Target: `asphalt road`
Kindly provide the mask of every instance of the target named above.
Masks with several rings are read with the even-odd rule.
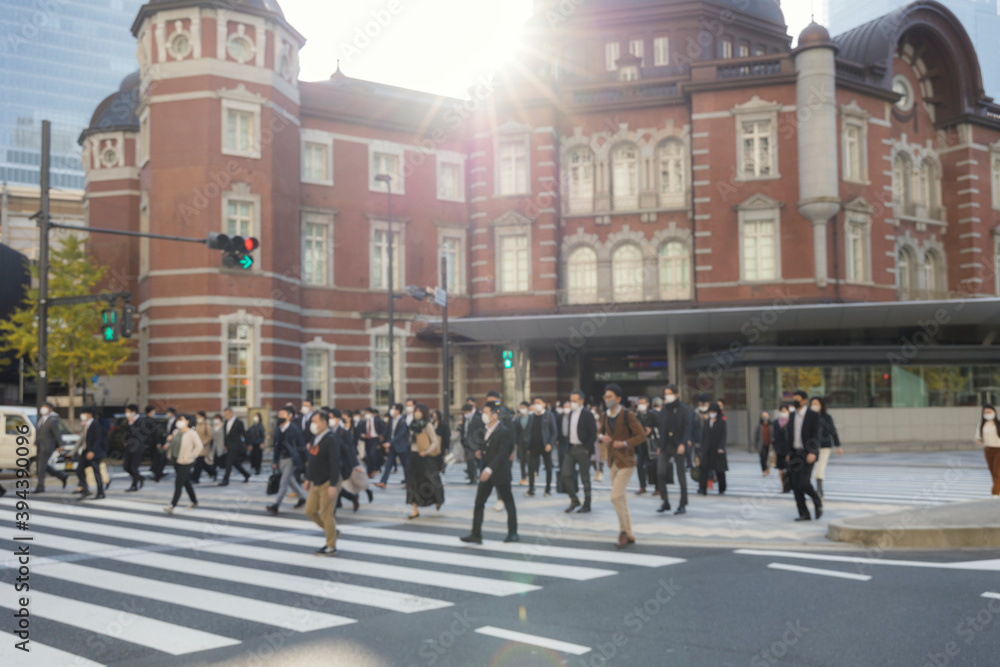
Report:
[[[755,552],[742,550],[639,545],[622,554],[605,542],[529,538],[512,548],[492,542],[481,548],[464,547],[456,538],[462,531],[448,527],[364,521],[363,514],[342,517],[341,556],[317,558],[310,553],[323,542],[317,529],[296,516],[272,518],[259,512],[258,501],[242,506],[222,491],[203,486],[202,508],[168,517],[153,498],[121,494],[80,506],[57,495],[32,501],[30,531],[16,532],[13,499],[0,500],[0,533],[7,554],[16,548],[13,536],[30,534],[30,636],[34,653],[15,651],[16,562],[8,556],[0,564],[4,634],[0,665],[349,665],[353,667],[615,665],[804,665],[997,666],[1000,653],[1000,551],[868,554],[829,550]],[[871,562],[850,562],[854,556],[874,557]]]

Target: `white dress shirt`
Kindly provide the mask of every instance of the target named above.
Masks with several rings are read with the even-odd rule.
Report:
[[[569,434],[568,435],[570,445],[582,445],[579,435],[579,420],[583,407],[581,406],[575,410],[571,411],[570,418]]]
[[[803,407],[795,411],[795,420],[793,426],[793,449],[800,450],[804,449],[804,446],[802,438],[802,429],[804,421],[808,408],[804,406]]]
[[[226,422],[225,431],[227,435],[230,433],[233,426],[237,418],[235,415]]]

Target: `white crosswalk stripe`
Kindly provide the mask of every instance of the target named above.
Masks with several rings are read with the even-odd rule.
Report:
[[[417,593],[437,590],[446,595],[511,596],[541,590],[547,581],[585,581],[611,576],[628,567],[656,568],[681,563],[683,559],[582,548],[488,542],[472,548],[450,534],[342,525],[345,538],[338,541],[338,558],[317,558],[310,553],[323,542],[319,529],[309,522],[203,508],[166,517],[158,505],[110,498],[100,504],[34,503],[32,508],[31,613],[34,620],[77,629],[113,638],[119,651],[146,650],[148,655],[182,655],[249,642],[262,624],[302,633],[356,624],[360,610],[371,609],[409,614],[453,607],[454,601]],[[43,646],[32,642],[31,664],[98,666],[94,658],[115,662],[122,658],[87,653],[87,643],[56,635]],[[185,616],[167,615],[169,606],[197,610],[199,620],[207,615],[228,619],[219,635],[197,629],[195,621],[172,623],[156,619],[157,614],[174,621]],[[8,643],[0,654],[3,664],[23,664],[25,659]],[[304,610],[294,600],[321,597],[323,607]],[[9,554],[0,563],[0,570],[18,567]],[[12,554],[15,542],[0,538],[0,548]],[[0,526],[11,527],[10,514],[0,515]],[[405,591],[389,590],[396,581],[405,584]],[[14,499],[3,498],[0,507],[13,507]],[[5,600],[1,605],[14,610],[14,600]]]
[[[0,647],[0,664],[7,665],[44,665],[48,667],[101,667],[100,663],[39,643],[35,640],[30,640],[27,646],[29,650],[27,653],[15,647],[15,641],[4,641]]]

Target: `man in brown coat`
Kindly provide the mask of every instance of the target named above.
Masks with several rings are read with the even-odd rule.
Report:
[[[608,384],[604,393],[605,411],[601,418],[600,427],[600,440],[608,448],[612,486],[611,499],[619,519],[620,533],[616,546],[622,548],[635,542],[631,524],[626,495],[627,486],[637,464],[635,453],[635,448],[647,440],[645,430],[634,414],[622,406],[623,392],[618,384]]]

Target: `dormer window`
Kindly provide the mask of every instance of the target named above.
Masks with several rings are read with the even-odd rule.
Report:
[[[628,66],[620,68],[619,72],[619,81],[635,81],[639,79],[639,69],[635,66]]]

